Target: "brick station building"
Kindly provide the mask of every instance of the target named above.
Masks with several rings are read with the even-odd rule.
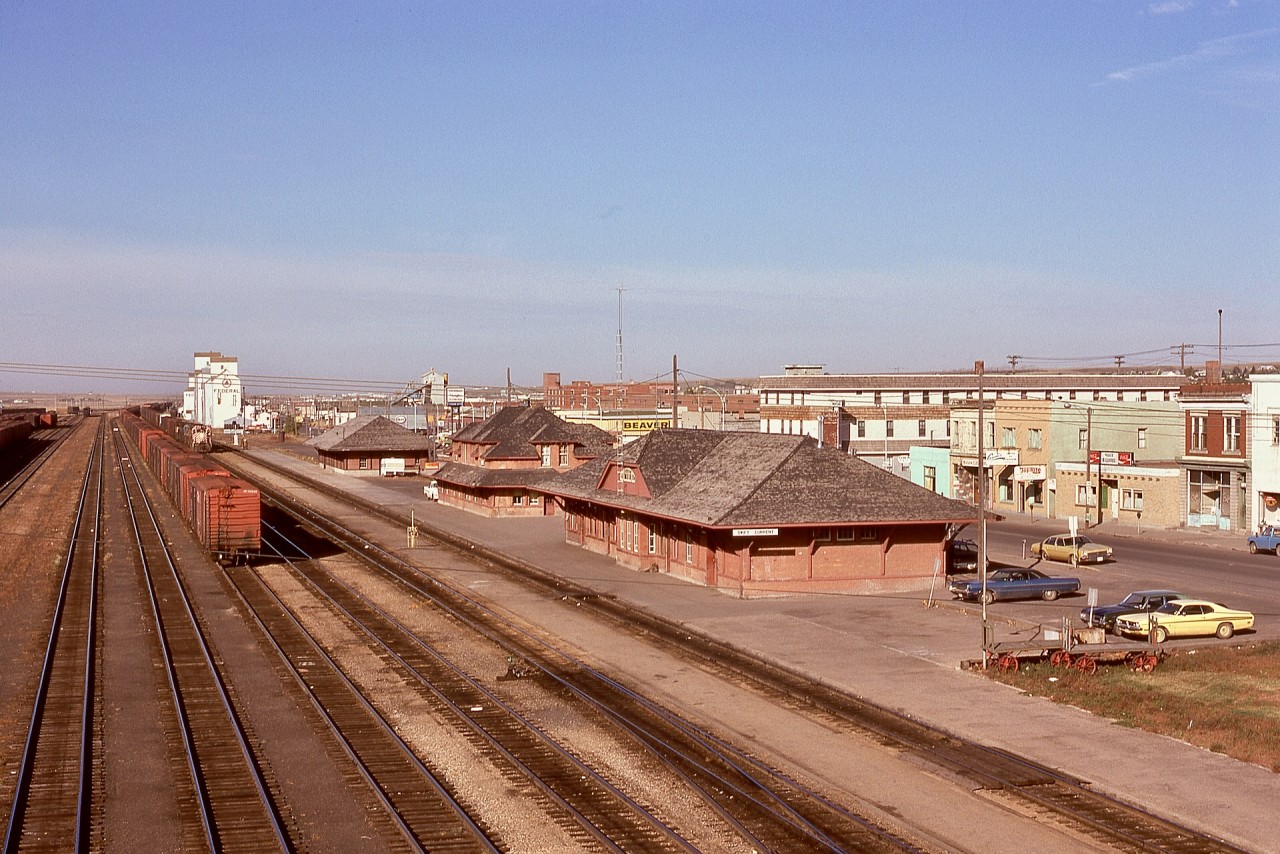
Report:
[[[541,487],[563,508],[566,541],[603,554],[637,570],[656,571],[746,596],[797,593],[869,593],[918,589],[945,565],[945,542],[974,517],[972,507],[941,496],[840,451],[821,447],[809,437],[674,429],[658,431],[550,480]]]
[[[434,440],[402,427],[384,416],[366,415],[353,418],[308,441],[316,449],[322,466],[351,474],[380,475],[392,470],[396,473],[415,474],[434,458]]]
[[[435,473],[440,503],[488,516],[515,516],[550,515],[555,510],[545,502],[541,485],[559,474],[611,451],[612,437],[595,426],[569,423],[542,407],[513,406],[500,409],[485,421],[466,426],[453,436],[451,448],[452,460]]]

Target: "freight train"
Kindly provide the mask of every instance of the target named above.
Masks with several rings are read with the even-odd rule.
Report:
[[[36,430],[57,427],[57,412],[39,408],[17,408],[10,407],[0,409],[0,451],[9,446],[14,446],[26,439]]]
[[[230,563],[245,561],[261,552],[261,496],[258,488],[236,477],[206,455],[193,450],[180,439],[185,433],[175,419],[146,407],[121,411],[119,423],[141,453],[146,465],[159,481],[180,515],[190,527],[199,541],[221,562]]]

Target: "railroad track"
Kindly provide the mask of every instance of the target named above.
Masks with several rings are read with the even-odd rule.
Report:
[[[71,535],[22,756],[16,773],[17,781],[3,848],[4,852],[88,850],[90,828],[90,794],[92,786],[96,596],[99,572],[104,475],[104,425],[100,424],[83,481]]]
[[[181,814],[191,821],[199,820],[199,829],[210,851],[290,850],[292,846],[264,771],[260,766],[233,703],[155,513],[120,433],[116,432],[116,462],[125,497],[129,521],[140,558],[168,692],[177,724],[169,739],[169,748],[180,756],[190,775],[192,798],[181,806]]]
[[[755,685],[778,698],[779,702],[804,704],[829,723],[872,738],[1009,800],[1023,802],[1024,808],[1117,850],[1179,852],[1232,852],[1241,850],[1133,805],[1092,790],[1087,782],[997,749],[969,741],[818,684],[800,674],[750,656],[656,615],[636,610],[615,599],[601,596],[531,565],[444,530],[434,530],[416,520],[420,533],[499,569],[524,582],[540,585],[559,598],[576,598],[583,606],[690,656],[703,667]],[[377,553],[379,562],[419,595],[457,600],[458,607],[480,613],[488,610],[483,603],[436,580],[425,580],[416,569],[361,538],[347,541],[364,558]],[[562,678],[567,686],[588,693],[577,681],[602,682],[600,675],[580,676],[590,670],[554,651],[533,651],[543,643],[535,639],[526,657],[551,678]],[[298,489],[278,490],[238,462],[241,475],[260,484],[263,494],[338,539],[348,536],[338,524],[325,520],[295,497]],[[411,521],[343,492],[331,496],[402,527]],[[304,483],[289,470],[256,458],[251,462],[295,483]],[[817,812],[815,841],[825,834],[822,815],[827,806]],[[325,493],[322,485],[305,480],[306,487]],[[612,709],[617,699],[601,701]],[[503,643],[515,643],[505,634]],[[752,760],[739,758],[746,766]]]
[[[648,761],[660,763],[670,778],[679,780],[687,796],[701,800],[742,843],[757,850],[916,851],[917,845],[772,769],[515,626],[478,601],[425,579],[418,570],[374,543],[260,484],[270,503],[288,507],[291,515],[389,578],[418,606],[435,608],[449,616],[450,624],[508,652],[525,676],[555,687],[563,714],[601,718]],[[612,780],[523,716],[520,711],[357,591],[307,560],[290,562],[293,571],[367,637],[455,721],[530,780],[596,843],[617,850],[689,850],[696,846],[625,790],[625,781]],[[277,534],[280,553],[305,553],[305,549]]]
[[[141,565],[167,691],[158,704],[168,703],[166,732],[170,756],[187,769],[189,784],[172,793],[185,839],[202,839],[206,850],[287,851],[293,848],[230,700],[159,525],[118,434],[109,442],[106,419],[100,421],[82,486],[27,733],[3,847],[3,852],[84,851],[102,847],[104,800],[102,789],[104,710],[98,665],[106,546],[113,526],[128,525],[135,554],[113,554],[116,567],[136,561]]]
[[[451,792],[401,738],[394,727],[345,674],[331,656],[312,637],[278,597],[247,568],[236,568],[229,572],[230,581],[255,620],[346,751],[359,773],[372,787],[412,848],[419,850],[444,851],[472,851],[499,850],[492,833],[476,824]]]
[[[621,850],[672,851],[693,850],[693,845],[652,811],[582,759],[510,703],[365,596],[310,561],[290,562],[290,567],[318,593],[327,599],[435,703],[436,707],[486,753],[535,786],[552,810],[560,810],[573,824],[569,834],[582,846]],[[445,610],[459,629],[468,628],[484,641],[496,642],[504,649],[515,650],[510,638],[498,637],[493,628],[423,592],[416,579],[393,575],[422,604]],[[671,734],[610,712],[630,736],[670,749]],[[764,850],[783,850],[777,845],[766,845],[757,834],[752,834],[726,810],[719,810],[748,840]],[[678,774],[698,793],[706,797],[706,785],[699,787],[687,771]],[[806,844],[809,839],[790,833],[788,848]],[[732,794],[722,779],[715,782],[728,799]],[[379,554],[372,561],[383,571],[387,571]],[[362,552],[367,542],[358,540]]]

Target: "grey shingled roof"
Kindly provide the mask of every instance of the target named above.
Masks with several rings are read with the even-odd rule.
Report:
[[[347,452],[370,451],[398,453],[403,452],[419,453],[430,450],[434,445],[433,440],[407,429],[380,415],[366,415],[353,418],[317,437],[310,439],[307,443],[322,451],[331,452]]]
[[[457,463],[447,463],[431,475],[438,482],[473,488],[526,488],[538,487],[555,477],[556,473],[553,469],[491,469]]]
[[[591,462],[555,478],[540,488],[554,495],[634,510],[649,515],[686,521],[709,527],[770,527],[787,525],[934,522],[966,522],[975,515],[974,509],[961,502],[946,498],[835,449],[820,448],[811,437],[685,430],[661,430],[623,447],[617,454]],[[632,496],[596,487],[608,465],[615,460],[635,464],[653,497]]]
[[[540,458],[539,444],[575,445],[575,455],[581,458],[597,457],[610,451],[612,439],[608,433],[594,426],[566,422],[544,407],[503,407],[485,421],[468,425],[454,435],[453,442],[478,444],[491,446],[483,455],[486,460],[535,460]]]

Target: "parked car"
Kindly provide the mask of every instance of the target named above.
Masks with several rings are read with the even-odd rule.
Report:
[[[1248,538],[1248,547],[1251,554],[1255,554],[1261,551],[1268,551],[1273,552],[1280,556],[1280,529],[1270,525],[1265,525],[1260,527],[1258,532]]]
[[[947,547],[947,574],[977,573],[978,569],[978,545],[975,541],[967,539],[956,539],[948,542]],[[991,563],[989,557],[986,562],[989,568]]]
[[[1068,562],[1074,566],[1083,563],[1102,563],[1113,559],[1113,551],[1111,547],[1094,542],[1086,536],[1064,534],[1049,537],[1043,541],[1031,544],[1032,557]]]
[[[1101,627],[1110,632],[1114,632],[1116,619],[1121,616],[1132,614],[1139,614],[1157,610],[1172,601],[1192,598],[1174,591],[1166,590],[1146,590],[1131,592],[1118,603],[1082,609],[1079,616],[1082,623],[1089,627]]]
[[[1004,568],[988,573],[984,600],[989,603],[998,599],[1002,600],[1040,597],[1047,601],[1056,600],[1061,594],[1078,592],[1080,585],[1079,578],[1053,577],[1034,569]],[[955,598],[979,602],[984,597],[981,579],[958,580],[949,583],[949,590]]]
[[[1224,639],[1232,637],[1239,630],[1253,628],[1255,615],[1247,611],[1230,609],[1220,604],[1202,600],[1175,600],[1150,613],[1125,615],[1116,619],[1116,632],[1125,636],[1140,637],[1149,637],[1157,643],[1162,643],[1171,637],[1215,636]]]

